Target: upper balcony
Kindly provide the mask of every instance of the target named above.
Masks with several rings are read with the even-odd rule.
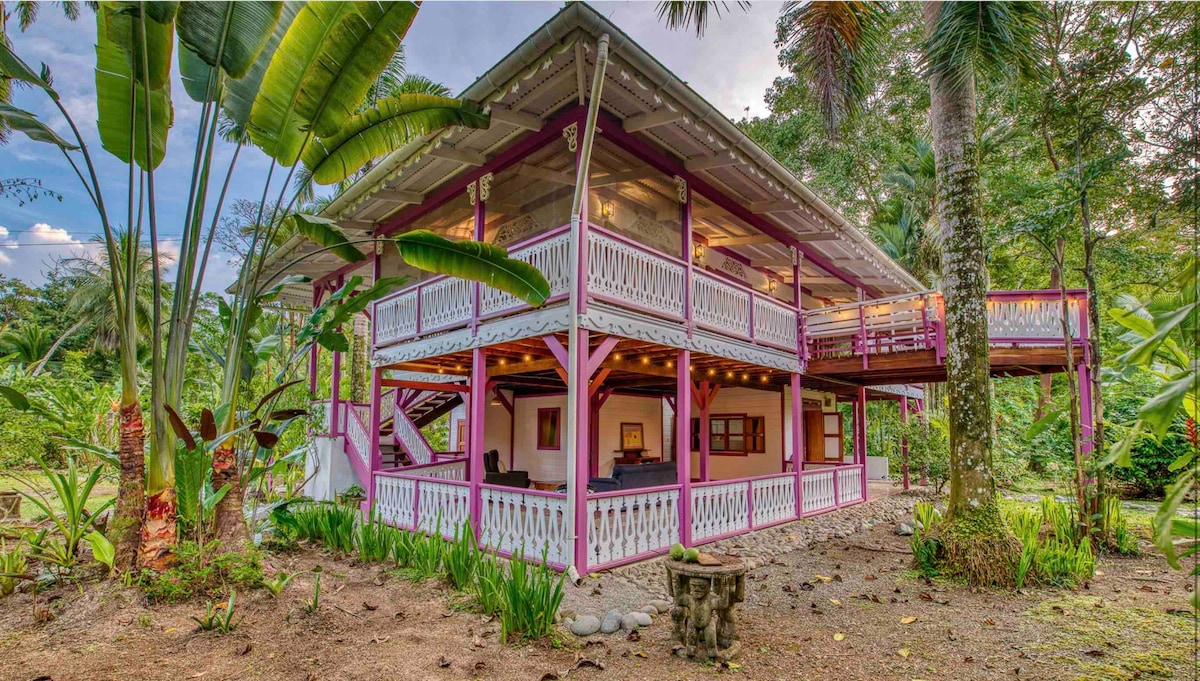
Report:
[[[603,302],[689,328],[704,329],[736,340],[798,354],[796,307],[727,277],[704,271],[679,258],[669,256],[614,231],[590,223],[587,236],[585,293],[590,300]],[[373,344],[376,349],[417,338],[469,326],[478,322],[528,309],[522,301],[487,285],[448,277],[434,277],[395,293],[375,304]],[[569,295],[568,224],[510,248],[510,256],[534,265],[543,273],[551,287],[550,305],[563,300]]]

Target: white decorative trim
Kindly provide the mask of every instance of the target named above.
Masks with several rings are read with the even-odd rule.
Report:
[[[569,321],[566,303],[559,303],[545,308],[482,323],[473,336],[469,328],[460,329],[431,337],[376,350],[371,359],[371,365],[377,367],[443,355],[464,350],[490,346],[500,343],[545,335],[566,329]]]
[[[469,204],[473,207],[476,203],[477,184],[473,182],[467,185],[466,190],[469,200]]]
[[[699,329],[694,330],[692,336],[688,337],[682,324],[652,317],[606,304],[602,302],[591,301],[585,314],[580,315],[580,325],[590,330],[704,353],[792,373],[803,372],[803,367],[795,354],[738,341]]]
[[[494,175],[490,172],[483,175],[479,179],[479,201],[487,201],[490,196],[490,188]]]
[[[563,129],[562,134],[567,143],[568,150],[572,153],[576,152],[578,148],[578,123],[572,123]]]
[[[688,184],[686,179],[680,176],[674,176],[675,185],[678,195],[678,199],[679,203],[683,204],[687,203],[688,193]]]

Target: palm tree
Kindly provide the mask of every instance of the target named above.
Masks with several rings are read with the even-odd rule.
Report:
[[[972,583],[1011,584],[1011,558],[1020,546],[1002,521],[997,503],[991,449],[991,414],[986,303],[987,281],[982,213],[975,90],[977,77],[1014,73],[1033,75],[1040,64],[1039,27],[1043,13],[1035,2],[933,2],[923,4],[921,17],[925,38],[921,53],[931,94],[931,123],[936,170],[936,215],[941,233],[943,289],[946,305],[948,419],[951,433],[951,487],[947,522],[943,534],[947,570],[967,578]],[[789,2],[783,6],[781,24],[785,47],[800,56],[800,67],[818,101],[831,132],[857,111],[871,90],[871,76],[881,43],[889,37],[881,29],[886,14],[895,8],[886,2]],[[668,3],[660,3],[660,12],[677,25],[691,21],[701,12],[661,9]],[[707,6],[712,3],[681,3]]]
[[[118,326],[121,322],[117,317],[111,270],[107,251],[98,249],[95,255],[83,255],[64,259],[61,263],[65,276],[73,290],[67,304],[67,311],[75,319],[86,319],[95,324],[95,343],[98,348],[115,349],[118,344]],[[152,255],[149,247],[138,245],[135,269],[136,294],[133,298],[138,332],[143,337],[148,334],[152,318],[153,289],[154,285]],[[132,242],[128,230],[118,230],[116,236],[119,268],[127,261]],[[102,246],[103,237],[93,237],[93,242]],[[169,259],[160,254],[160,264],[165,265]]]
[[[36,324],[29,323],[5,330],[0,336],[0,355],[6,355],[19,366],[30,369],[37,364],[46,356],[53,344],[53,339],[49,332]]]

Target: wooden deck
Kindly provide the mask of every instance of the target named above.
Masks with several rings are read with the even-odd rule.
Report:
[[[930,349],[887,353],[871,356],[866,368],[860,356],[809,360],[807,375],[832,379],[868,386],[907,383],[944,382],[947,378],[944,363],[938,361],[937,350]],[[992,347],[989,354],[992,375],[996,377],[1025,376],[1061,372],[1067,369],[1067,358],[1065,350],[1061,347]],[[1072,350],[1072,367],[1083,361],[1083,349],[1075,346]]]

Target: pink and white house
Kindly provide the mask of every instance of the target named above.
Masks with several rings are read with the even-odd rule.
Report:
[[[396,526],[446,533],[469,521],[482,545],[585,573],[658,555],[676,541],[692,546],[860,503],[867,499],[865,401],[892,399],[920,409],[922,382],[945,380],[942,301],[892,261],[861,232],[625,34],[585,4],[571,3],[482,76],[461,95],[484,104],[492,117],[488,129],[452,129],[417,140],[389,155],[326,209],[347,231],[383,237],[418,228],[499,245],[539,268],[551,284],[552,298],[536,310],[486,285],[427,274],[407,266],[391,246],[378,245],[371,260],[350,266],[321,254],[292,269],[312,276],[312,290],[291,290],[293,298],[315,303],[347,278],[409,275],[411,285],[374,304],[369,313],[370,401],[326,400],[327,418],[312,459],[325,489],[360,483],[378,514]],[[989,298],[993,372],[999,376],[1082,369],[1086,317],[1082,296],[1073,292],[1067,311],[1073,342],[1065,349],[1057,292],[996,292]],[[422,428],[449,413],[449,446],[435,452]],[[295,237],[274,259],[281,264],[317,247]],[[333,396],[341,393],[343,357],[333,356]],[[838,403],[853,405],[845,424]]]

